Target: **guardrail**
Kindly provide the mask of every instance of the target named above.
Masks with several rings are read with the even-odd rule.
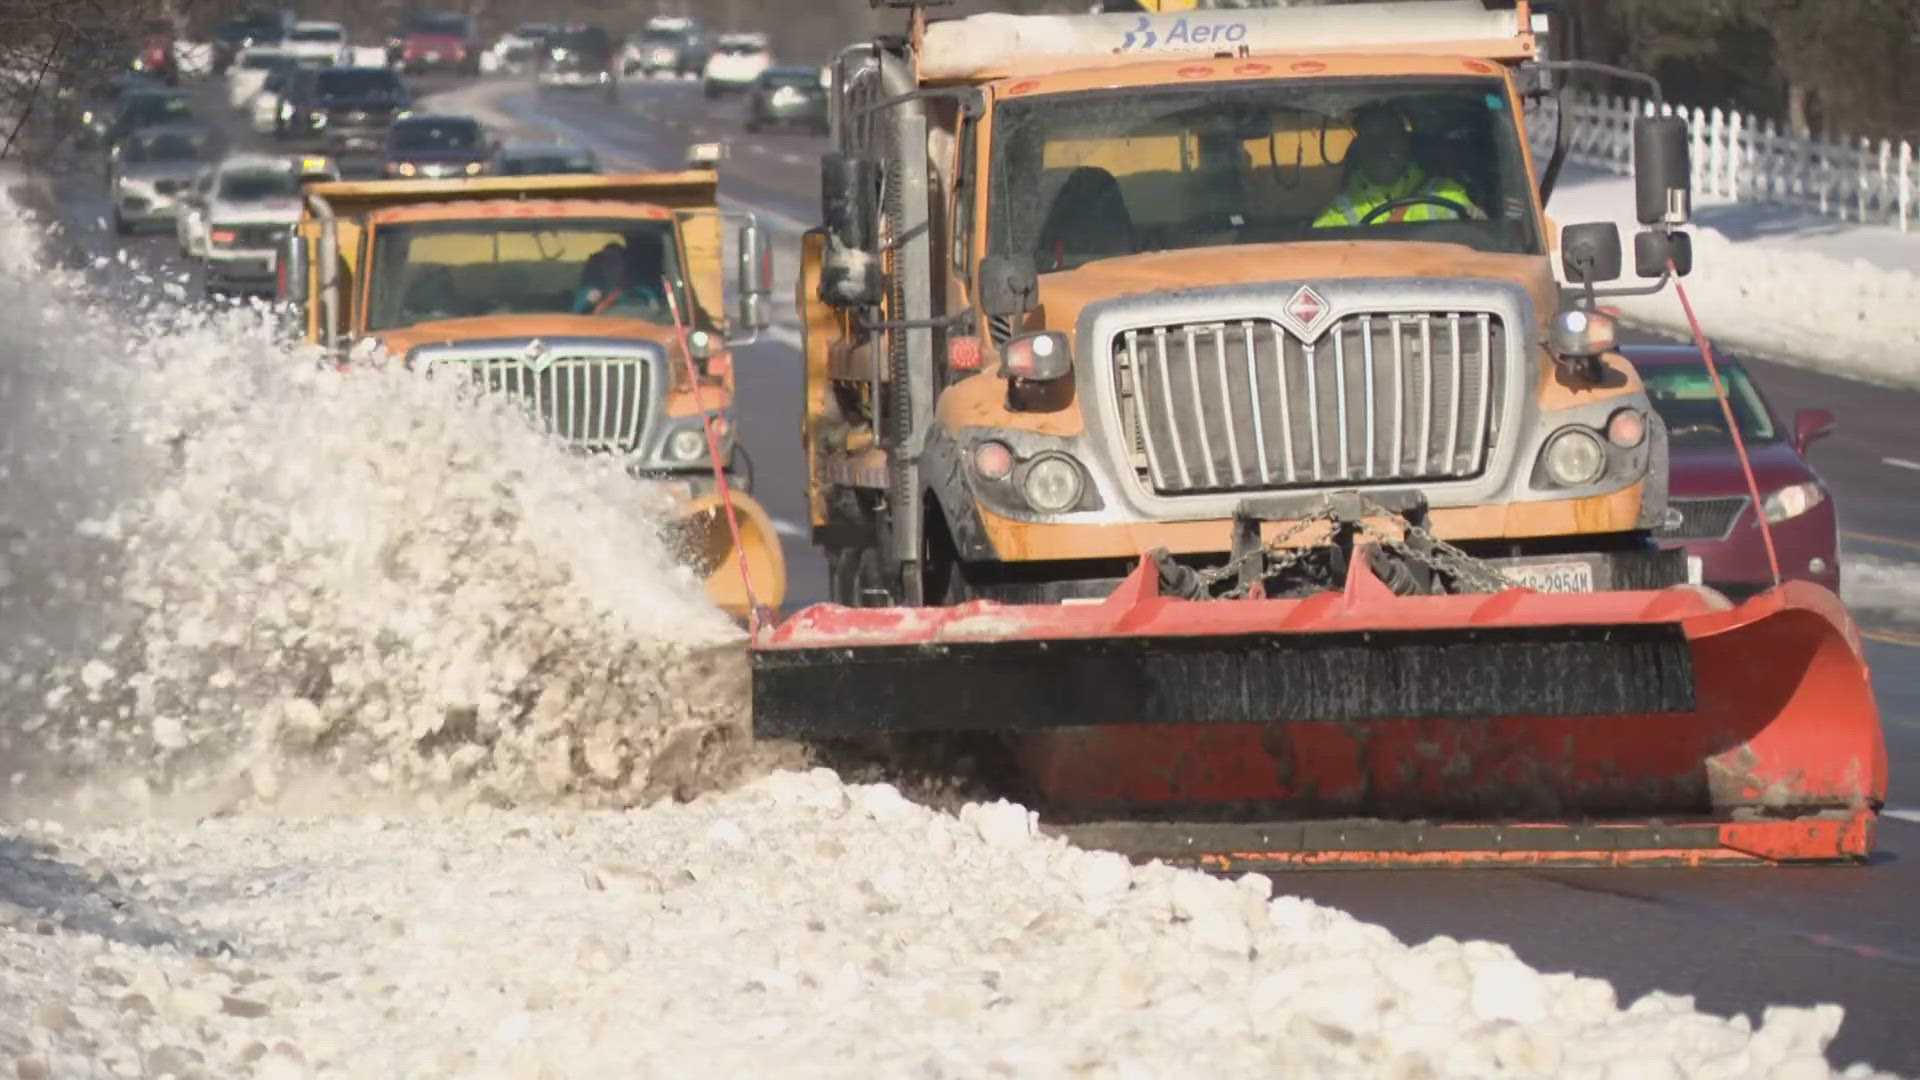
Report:
[[[1668,106],[1659,106],[1661,114],[1679,114],[1688,121],[1692,137],[1693,182],[1696,193],[1740,202],[1786,204],[1846,221],[1894,226],[1909,233],[1920,214],[1920,170],[1913,142],[1865,139],[1834,141],[1806,138],[1780,131],[1777,124],[1735,111]],[[1654,104],[1638,99],[1568,94],[1569,160],[1625,174],[1632,170],[1632,118],[1655,112]],[[1536,155],[1551,149],[1552,124],[1535,124]]]

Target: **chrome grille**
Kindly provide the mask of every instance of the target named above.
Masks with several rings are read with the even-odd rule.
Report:
[[[229,246],[246,249],[278,248],[291,233],[291,225],[238,225],[236,226],[216,226],[220,228],[229,229],[234,233],[234,242]]]
[[[1155,326],[1121,332],[1114,340],[1111,354],[1121,425],[1138,471],[1158,493],[1177,494],[1254,488],[1463,479],[1483,472],[1500,427],[1498,401],[1505,395],[1504,328],[1498,316],[1478,312],[1355,315],[1338,320],[1311,343],[1265,318]]]
[[[628,452],[637,448],[645,434],[654,389],[651,366],[643,356],[570,356],[557,358],[540,368],[523,356],[493,356],[438,360],[436,366],[464,363],[471,369],[475,383],[488,394],[506,396],[525,404],[543,429],[580,449]]]
[[[1674,539],[1698,539],[1719,540],[1728,536],[1751,500],[1745,496],[1698,499],[1669,499],[1667,521],[1656,531],[1659,537]]]

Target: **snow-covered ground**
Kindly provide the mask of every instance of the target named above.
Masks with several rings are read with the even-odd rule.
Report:
[[[37,226],[0,205],[0,543],[0,759],[10,763],[0,825],[0,1067],[22,1077],[115,1076],[1332,1076],[1818,1077],[1832,1073],[1823,1052],[1843,1019],[1837,1007],[1770,1009],[1758,1022],[1700,1014],[1685,997],[1619,1002],[1606,982],[1531,970],[1500,945],[1439,939],[1411,946],[1339,912],[1269,893],[1264,878],[1231,882],[1079,850],[1036,833],[1030,813],[1002,802],[946,814],[805,766],[796,749],[746,743],[741,640],[654,536],[666,497],[550,447],[507,413],[395,370],[335,375],[277,341],[265,313],[182,311],[183,285],[130,267],[143,301],[110,300],[32,255]]]
[[[1895,229],[1812,222],[1803,214],[1708,202],[1699,208],[1694,226],[1694,272],[1683,281],[1706,331],[1717,343],[1754,355],[1886,385],[1920,387],[1920,233],[1905,235]],[[1631,179],[1573,166],[1561,179],[1548,209],[1559,225],[1616,220],[1625,245],[1630,286],[1632,265],[1634,195]],[[1651,297],[1608,299],[1631,321],[1684,336],[1688,325],[1679,299],[1671,288]]]

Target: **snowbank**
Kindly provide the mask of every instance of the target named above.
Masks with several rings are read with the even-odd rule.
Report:
[[[70,787],[81,804],[190,795],[199,806],[276,801],[317,774],[355,790],[524,804],[560,798],[572,805],[627,806],[722,781],[745,758],[746,674],[740,634],[663,547],[658,530],[674,505],[662,489],[630,480],[616,463],[561,454],[508,406],[479,403],[461,382],[364,367],[345,378],[279,341],[263,309],[189,310],[166,301],[132,313],[106,307],[76,275],[47,272],[13,248],[0,283],[9,371],[9,484],[35,497],[5,500],[9,577],[34,580],[45,595],[13,605],[0,656],[0,753],[57,762],[78,786],[44,768],[10,778],[14,787]],[[136,269],[133,277],[150,299],[185,290]]]
[[[1735,241],[1713,228],[1694,227],[1695,271],[1683,281],[1704,327],[1715,342],[1751,355],[1886,385],[1920,388],[1920,273],[1882,267],[1862,259],[1841,259],[1782,240]],[[1632,239],[1640,227],[1633,221],[1632,185],[1613,176],[1564,180],[1555,192],[1550,210],[1560,225],[1611,220],[1619,223],[1631,271]],[[1689,333],[1681,303],[1671,288],[1651,297],[1609,299],[1631,321],[1682,336]],[[1916,257],[1920,259],[1920,238],[1915,238]]]
[[[40,825],[0,832],[0,869],[21,899],[0,909],[0,1001],[0,1050],[59,1076],[86,1075],[88,1066],[182,1075],[487,1077],[810,1076],[1814,1077],[1831,1075],[1822,1052],[1842,1021],[1840,1008],[1768,1009],[1758,1028],[1697,1013],[1690,999],[1651,994],[1622,1008],[1607,982],[1532,971],[1502,945],[1437,938],[1413,948],[1340,912],[1270,893],[1267,878],[1226,881],[1084,851],[1035,834],[1031,814],[1002,802],[939,815],[882,786],[849,787],[820,771],[778,773],[729,794],[629,813],[472,813],[457,817],[207,821],[188,829],[142,826],[69,833]]]
[[[1920,566],[1912,562],[1888,559],[1848,552],[1844,565],[1842,583],[1842,597],[1850,609],[1858,615],[1868,613],[1889,618],[1900,623],[1920,623]]]

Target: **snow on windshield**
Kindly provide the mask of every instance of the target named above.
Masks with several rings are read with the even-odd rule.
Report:
[[[298,194],[299,186],[297,178],[290,172],[264,171],[260,172],[230,173],[222,177],[219,189],[219,198],[230,201],[252,201],[290,197]]]

